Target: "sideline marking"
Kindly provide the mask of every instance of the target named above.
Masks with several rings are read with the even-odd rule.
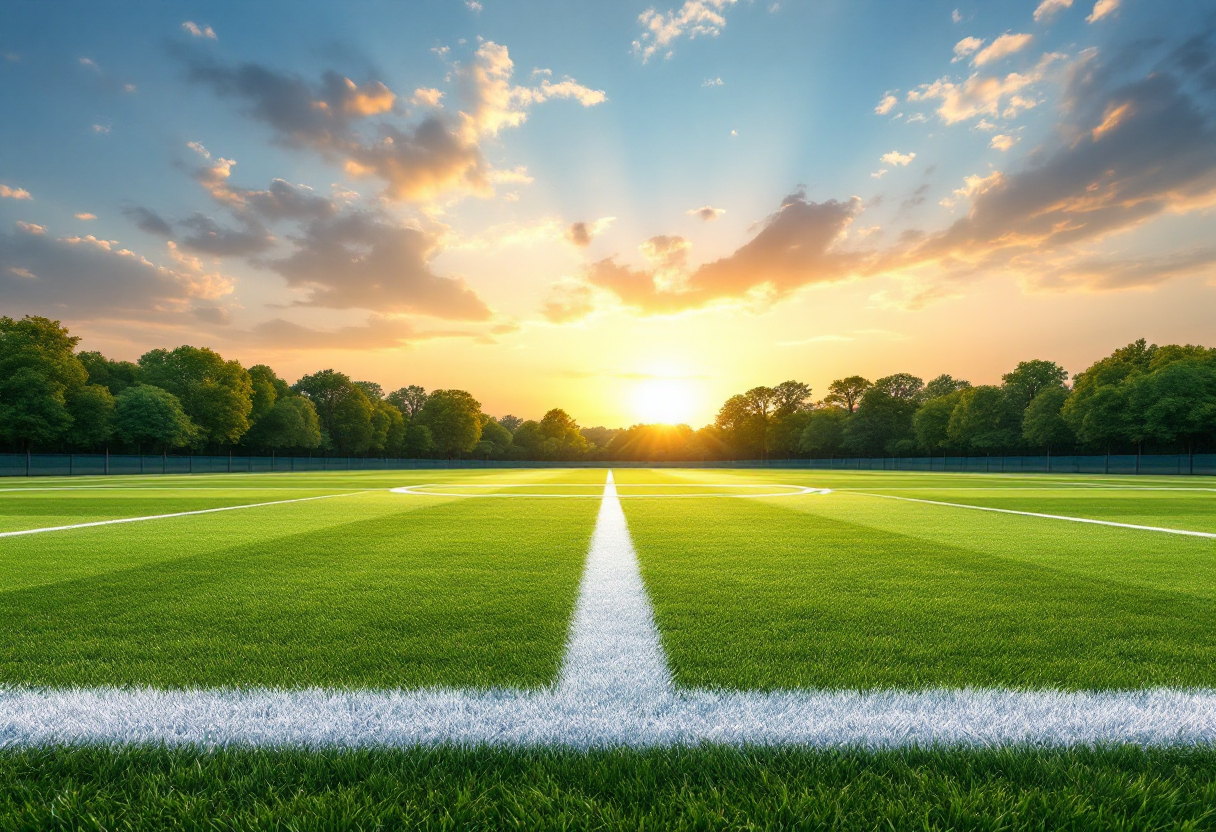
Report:
[[[528,498],[608,499],[608,488],[612,488],[611,499],[735,498],[764,498],[833,493],[830,489],[784,484],[737,484],[731,483],[715,484],[671,483],[645,484],[623,484],[624,488],[708,488],[763,489],[782,488],[791,490],[771,493],[749,494],[714,493],[703,494],[618,494],[610,470],[604,493],[592,494],[496,493],[487,494],[422,491],[416,489],[451,487],[466,488],[602,488],[597,484],[573,483],[538,483],[516,484],[494,483],[438,483],[404,486],[388,489],[394,493],[421,496],[467,498]]]
[[[259,503],[220,507],[150,516],[122,518],[59,526],[0,532],[0,538],[69,530],[115,524],[137,522],[228,511],[340,497],[351,496],[368,492],[361,491],[341,494],[324,495]]]
[[[0,688],[0,748],[41,747],[58,744],[149,743],[196,746],[335,747],[497,746],[501,747],[640,748],[699,745],[900,748],[917,746],[988,747],[995,745],[1078,746],[1123,743],[1151,746],[1216,745],[1216,691],[1163,689],[1092,692],[991,690],[734,692],[674,688],[621,506],[609,471],[559,680],[555,686],[538,691],[433,689],[406,691],[219,689],[205,690]]]
[[[1168,533],[1212,539],[1216,539],[1216,533],[1124,523],[1085,518],[973,505],[856,491],[850,493],[863,496],[912,502],[942,506],[1026,516],[1124,528]]]

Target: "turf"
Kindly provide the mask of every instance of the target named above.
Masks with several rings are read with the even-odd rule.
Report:
[[[306,830],[461,829],[610,830],[615,829],[767,829],[1196,830],[1216,827],[1216,753],[1209,749],[1144,750],[1132,747],[1091,750],[1000,749],[979,751],[913,750],[899,752],[734,750],[711,747],[644,752],[614,751],[583,753],[471,749],[321,752],[96,747],[72,750],[53,748],[0,752],[0,827],[9,830],[60,829]]]
[[[815,688],[854,689],[992,686],[1034,689],[1108,689],[1216,685],[1216,541],[951,509],[837,493],[770,500],[631,501],[624,505],[669,660],[681,685],[734,689]]]
[[[0,684],[196,687],[235,686],[385,688],[437,686],[482,687],[537,687],[555,678],[597,507],[593,501],[513,501],[453,501],[376,492],[321,501],[6,539],[0,547]]]

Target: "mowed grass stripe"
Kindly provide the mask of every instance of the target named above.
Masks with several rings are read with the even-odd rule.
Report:
[[[1216,753],[1211,749],[1030,749],[862,751],[744,750],[703,746],[668,750],[593,752],[485,749],[333,750],[325,751],[168,748],[21,749],[0,752],[0,827],[7,829],[83,828],[98,829],[515,829],[548,830],[878,829],[1123,830],[1207,829],[1216,824]]]
[[[324,499],[355,496],[359,491],[342,494],[319,495],[310,497],[299,497],[265,502],[218,506],[204,509],[187,510],[168,513],[142,516],[124,517],[82,522],[56,526],[31,528],[0,532],[0,538],[24,536],[34,534],[69,531],[73,530],[118,524],[152,521],[238,510],[259,508]]]
[[[0,591],[0,684],[49,686],[268,687],[394,688],[436,686],[529,688],[549,683],[556,676],[596,507],[575,501],[542,512],[518,502],[510,510],[489,501],[445,502],[375,493],[349,502],[375,502],[376,511],[355,511],[345,521],[337,500],[313,505],[309,512],[331,515],[330,521],[292,534],[275,534],[248,541],[228,534],[226,546],[194,546],[191,554],[176,553],[173,538],[130,534],[124,541],[95,540],[119,553],[128,546],[167,550],[163,554],[53,583]],[[260,518],[286,530],[291,517]],[[106,552],[93,552],[92,559],[107,562]],[[207,536],[206,526],[186,531]],[[199,524],[219,518],[189,518]]]
[[[1181,494],[1103,493],[1099,498],[1092,495],[1043,490],[1014,494],[994,489],[980,492],[928,492],[916,497],[860,491],[851,492],[872,497],[964,509],[1023,515],[1052,520],[1121,527],[1146,531],[1216,539],[1216,496],[1205,492]],[[1165,526],[1166,521],[1177,525]]]
[[[1001,545],[971,548],[966,544],[993,531],[966,522],[977,514],[956,512],[939,518],[939,535],[956,543],[905,533],[908,511],[887,511],[881,527],[866,524],[891,503],[834,495],[759,503],[741,501],[685,502],[675,514],[667,503],[638,501],[624,505],[660,629],[678,683],[689,686],[723,688],[921,689],[983,687],[1070,690],[1216,685],[1216,617],[1210,601],[1214,583],[1210,566],[1189,573],[1190,592],[1152,586],[1152,570],[1138,582],[1128,549],[1106,553],[1105,570],[1060,568],[1078,540],[1077,530],[1055,523],[1054,557],[1021,554],[1026,541],[1004,538]],[[1206,566],[1213,547],[1205,541],[1170,538],[1172,561]],[[867,501],[871,505],[864,519],[852,511]],[[1103,529],[1106,535],[1135,533]]]

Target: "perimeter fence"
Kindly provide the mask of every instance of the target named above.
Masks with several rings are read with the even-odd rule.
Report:
[[[11,454],[0,454],[0,477],[217,474],[442,469],[579,468],[745,468],[937,472],[1156,475],[1216,475],[1216,454],[1021,456],[965,457],[961,456],[709,461],[521,461],[408,459],[224,455]]]

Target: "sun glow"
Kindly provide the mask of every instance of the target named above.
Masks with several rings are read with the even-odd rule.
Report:
[[[651,423],[679,424],[689,422],[695,414],[695,395],[688,380],[668,378],[651,378],[638,383],[634,396],[634,410],[640,422]]]

